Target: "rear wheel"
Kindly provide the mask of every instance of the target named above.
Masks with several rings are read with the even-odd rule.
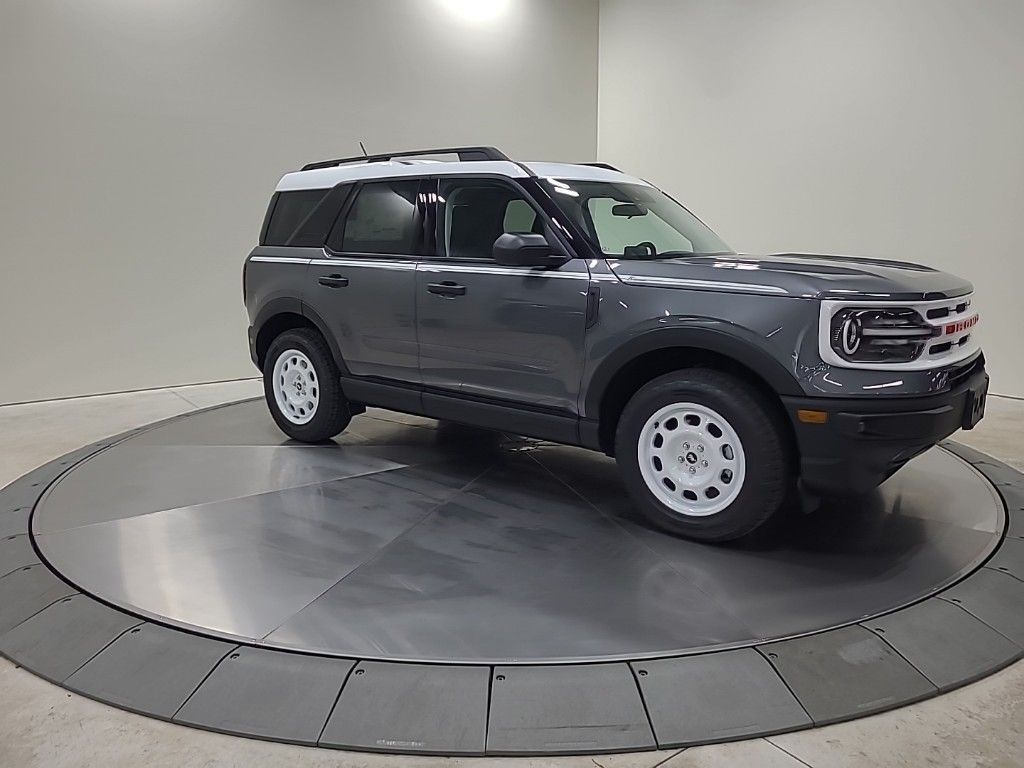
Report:
[[[350,406],[340,386],[340,374],[325,342],[319,333],[310,329],[298,329],[284,332],[271,343],[264,366],[264,392],[271,414],[280,429],[291,438],[305,442],[316,443],[328,440],[344,430],[351,418]]]
[[[628,488],[645,516],[660,528],[690,538],[706,541],[725,541],[742,537],[766,522],[779,507],[792,483],[791,464],[784,430],[777,415],[758,391],[734,376],[712,369],[687,369],[659,377],[642,387],[629,401],[620,418],[616,434],[616,456]]]

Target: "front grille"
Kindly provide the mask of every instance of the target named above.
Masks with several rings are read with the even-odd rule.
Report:
[[[953,305],[947,306],[934,307],[927,310],[926,317],[929,319],[942,319],[954,315],[963,315],[971,305],[971,301],[969,299],[965,301],[959,301]]]
[[[955,364],[973,355],[979,349],[976,335],[978,316],[972,305],[972,296],[961,296],[953,299],[903,302],[882,302],[830,300],[822,300],[819,343],[822,359],[829,363],[846,367],[882,370],[932,370]],[[843,334],[847,334],[847,346],[842,346]],[[862,343],[857,343],[858,333],[863,336]]]
[[[940,306],[932,306],[926,310],[925,315],[929,321],[940,319],[941,323],[932,323],[935,327],[933,341],[927,345],[926,355],[933,358],[957,352],[971,340],[972,332],[977,320],[977,313],[971,309],[971,300],[960,298]]]

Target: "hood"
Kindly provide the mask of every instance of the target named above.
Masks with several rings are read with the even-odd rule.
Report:
[[[974,288],[968,281],[923,265],[905,262],[845,256],[790,253],[759,256],[745,255],[679,257],[666,259],[632,260],[609,258],[608,263],[619,278],[631,284],[751,293],[808,298],[860,298],[909,301],[951,298],[970,293]]]

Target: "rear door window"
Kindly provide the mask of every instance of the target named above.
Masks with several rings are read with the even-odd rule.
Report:
[[[360,189],[345,219],[332,234],[329,244],[332,250],[350,253],[412,255],[418,253],[420,239],[423,206],[419,202],[420,179],[365,183]]]

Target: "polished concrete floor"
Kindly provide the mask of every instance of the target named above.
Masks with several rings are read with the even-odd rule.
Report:
[[[348,658],[463,663],[557,663],[662,657],[755,644],[848,624],[916,602],[974,571],[1002,541],[1003,504],[991,484],[972,466],[940,447],[926,452],[871,494],[852,502],[829,499],[811,515],[791,506],[749,539],[726,546],[707,546],[662,533],[639,519],[611,458],[590,451],[377,410],[356,417],[334,444],[319,446],[298,445],[279,432],[261,398],[178,418],[124,440],[73,468],[38,500],[32,522],[35,543],[50,566],[83,591],[130,612],[230,640]]]
[[[515,766],[713,766],[717,765],[766,766],[926,765],[1019,766],[1024,752],[1024,662],[951,694],[885,714],[815,730],[731,744],[660,753],[577,758],[477,759],[410,758],[341,753],[262,743],[192,730],[139,717],[70,694],[0,661],[0,766],[148,765],[153,766],[330,766],[453,766],[495,764]],[[201,407],[259,393],[253,381],[0,408],[0,485],[40,464],[88,442],[125,429]],[[977,431],[957,438],[1024,470],[1024,402],[994,398],[989,404],[989,416]]]

